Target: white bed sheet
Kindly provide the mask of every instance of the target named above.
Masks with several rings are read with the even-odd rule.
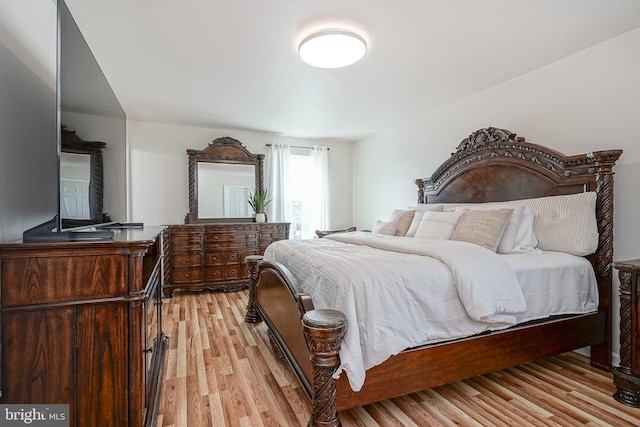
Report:
[[[469,317],[460,301],[451,270],[443,263],[432,257],[384,250],[373,247],[333,241],[325,238],[306,241],[295,240],[276,242],[267,248],[264,259],[280,262],[287,266],[303,289],[311,295],[316,308],[332,308],[344,312],[349,323],[340,351],[341,363],[338,373],[346,372],[352,389],[358,391],[364,383],[366,370],[407,348],[464,337],[491,330],[503,329],[509,326],[476,321]],[[515,315],[518,323],[547,317],[551,315],[588,313],[596,310],[598,305],[597,285],[591,265],[585,258],[557,252],[499,255],[513,269],[526,303],[526,310]],[[384,240],[413,238],[388,236]],[[459,246],[472,245],[464,242],[451,242]],[[349,286],[335,286],[346,282]],[[358,280],[352,279],[355,271]]]
[[[550,252],[499,255],[510,264],[519,280],[520,286],[527,303],[527,310],[523,313],[517,314],[518,323],[545,318],[556,315],[581,314],[596,311],[599,303],[599,298],[596,278],[591,264],[586,258],[565,253]]]

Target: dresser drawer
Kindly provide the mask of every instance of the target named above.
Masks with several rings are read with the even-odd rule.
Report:
[[[182,269],[176,268],[172,269],[172,283],[197,283],[201,281],[202,271],[200,267],[195,268]]]
[[[173,254],[171,258],[173,267],[193,267],[201,265],[201,257],[200,252],[190,252],[192,253],[177,254]]]
[[[246,232],[253,233],[257,233],[259,229],[256,225],[249,224],[247,225],[214,225],[206,226],[206,233],[208,234],[212,233],[233,234]]]
[[[125,255],[101,255],[53,256],[42,257],[3,259],[1,266],[0,288],[1,296],[0,302],[3,307],[53,303],[72,300],[82,300],[104,298],[126,295],[128,290],[129,271]]]
[[[208,282],[212,282],[216,281],[221,280],[224,278],[224,269],[221,265],[220,267],[206,267],[205,272],[205,281]]]
[[[181,243],[173,243],[172,246],[172,251],[174,252],[178,252],[197,251],[201,250],[202,246],[201,242],[185,242]]]
[[[205,243],[205,250],[231,249],[257,248],[257,240],[250,240],[248,241],[227,241],[209,242]]]
[[[246,232],[242,232],[234,233],[207,233],[204,238],[205,243],[216,242],[239,241],[246,241],[257,240],[258,236],[257,231],[250,232]]]
[[[238,264],[239,265],[229,266],[225,266],[225,279],[235,279],[246,278],[246,273],[243,277],[243,268]]]
[[[286,237],[283,232],[275,231],[267,233],[260,233],[260,240],[263,242],[271,242],[285,239]]]
[[[242,261],[243,261],[244,257],[241,258],[241,254],[240,253],[236,251],[231,251],[233,252],[225,252],[224,257],[225,255],[225,265],[234,264],[238,264]]]
[[[196,232],[171,232],[170,240],[174,243],[178,243],[197,242],[201,241],[203,233],[200,231]]]
[[[207,252],[205,255],[205,265],[209,266],[214,265],[223,265],[224,261],[224,253],[220,251],[215,251],[211,252]]]

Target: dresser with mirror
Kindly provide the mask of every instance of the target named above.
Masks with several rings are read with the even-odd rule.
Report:
[[[238,139],[223,137],[215,140],[202,150],[187,149],[188,162],[189,210],[185,218],[185,224],[169,226],[167,232],[169,240],[168,261],[168,280],[163,286],[163,294],[168,297],[176,290],[199,291],[205,289],[224,291],[235,291],[249,286],[244,258],[250,255],[262,255],[267,246],[274,241],[287,239],[289,235],[289,223],[273,222],[257,223],[247,200],[248,194],[264,189],[264,154],[252,154]]]

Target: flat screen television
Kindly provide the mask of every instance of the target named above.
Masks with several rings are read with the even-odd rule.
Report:
[[[114,234],[111,229],[123,224],[127,219],[127,164],[126,115],[64,0],[57,0],[57,25],[56,94],[57,102],[56,127],[58,158],[58,213],[52,220],[26,231],[23,236],[23,241],[55,241],[95,239],[112,239]],[[72,135],[78,140],[101,144],[98,163],[94,154],[71,148],[63,143],[64,137]],[[97,176],[101,182],[96,186]]]

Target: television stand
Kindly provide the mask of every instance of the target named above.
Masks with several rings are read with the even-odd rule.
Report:
[[[140,222],[119,222],[115,223],[105,224],[104,226],[100,226],[100,228],[109,229],[143,229],[144,227],[144,223]]]
[[[53,219],[23,232],[23,242],[38,242],[42,243],[47,242],[62,242],[85,241],[114,240],[115,235],[113,231],[106,229],[100,229],[88,227],[84,229],[66,230],[59,231],[57,217],[54,217]]]

